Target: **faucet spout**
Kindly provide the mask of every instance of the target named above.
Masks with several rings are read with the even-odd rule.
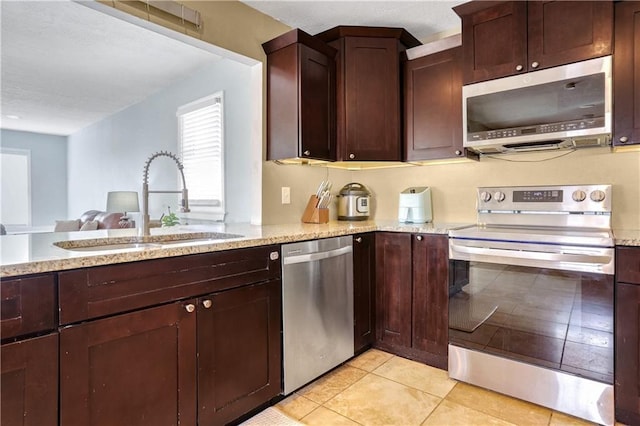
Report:
[[[150,235],[149,197],[149,193],[182,193],[180,212],[189,212],[188,193],[184,173],[184,167],[182,163],[176,155],[167,151],[161,151],[155,153],[145,162],[143,178],[143,203],[142,226],[143,235],[146,236]],[[181,176],[182,182],[182,191],[170,190],[149,190],[148,178],[149,168],[152,161],[161,156],[169,157],[175,161]]]

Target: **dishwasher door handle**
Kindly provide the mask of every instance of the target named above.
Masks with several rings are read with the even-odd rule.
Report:
[[[286,265],[292,264],[303,263],[326,259],[339,256],[353,252],[352,246],[351,245],[328,251],[293,256],[287,257],[283,257],[283,264]]]

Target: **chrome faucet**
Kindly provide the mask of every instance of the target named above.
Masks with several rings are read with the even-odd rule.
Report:
[[[146,236],[150,235],[150,226],[149,205],[148,207],[150,193],[182,193],[180,212],[188,212],[190,211],[188,203],[188,192],[186,185],[183,169],[183,165],[175,154],[167,151],[161,151],[153,154],[146,162],[144,168],[143,191],[143,204],[142,227],[143,235]],[[173,159],[176,163],[182,179],[182,190],[149,190],[148,177],[149,167],[152,161],[161,156],[165,156]]]

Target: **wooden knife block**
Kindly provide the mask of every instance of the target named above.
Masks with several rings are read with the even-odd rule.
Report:
[[[319,198],[315,195],[311,195],[307,205],[302,216],[301,221],[305,223],[315,223],[319,224],[324,223],[328,223],[329,219],[329,208],[316,208],[318,201],[319,203]]]

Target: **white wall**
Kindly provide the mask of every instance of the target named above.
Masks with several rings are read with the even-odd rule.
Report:
[[[31,186],[31,226],[54,226],[55,220],[67,218],[67,181],[66,177],[67,161],[67,138],[63,136],[50,135],[2,129],[0,134],[2,147],[26,150],[30,150]]]
[[[251,191],[251,168],[247,155],[251,147],[251,130],[249,125],[251,109],[250,85],[251,67],[229,60],[223,59],[203,68],[193,75],[131,107],[69,136],[68,177],[68,211],[70,217],[77,217],[87,210],[94,209],[105,210],[107,192],[115,190],[133,190],[142,195],[143,167],[150,155],[163,149],[178,154],[176,109],[180,106],[219,91],[224,91],[225,101],[225,155],[227,222],[250,222],[250,212],[245,203],[245,195]],[[172,190],[181,188],[175,163],[166,157],[155,159],[150,167],[149,184],[151,190]],[[152,219],[159,217],[169,204],[174,212],[179,204],[179,195],[151,194],[149,206]]]

